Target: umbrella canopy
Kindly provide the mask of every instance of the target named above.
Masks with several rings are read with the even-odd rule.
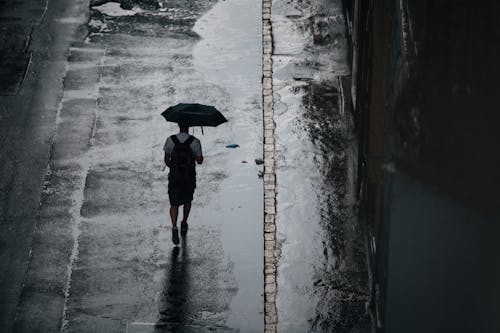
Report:
[[[168,121],[191,126],[217,126],[228,121],[215,107],[201,104],[190,104],[180,103],[165,110],[161,115]]]

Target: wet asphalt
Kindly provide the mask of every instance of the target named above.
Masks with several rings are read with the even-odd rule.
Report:
[[[26,95],[43,96],[46,100],[38,113],[32,109],[42,98],[25,104],[25,114],[34,115],[28,127],[20,114],[17,128],[9,118],[1,125],[10,131],[2,140],[26,139],[24,154],[20,145],[2,148],[2,156],[21,155],[11,159],[17,163],[36,155],[36,160],[24,168],[2,163],[2,202],[16,202],[15,192],[28,204],[3,204],[2,267],[8,267],[14,278],[9,280],[6,273],[2,278],[2,328],[11,331],[119,332],[263,332],[263,185],[255,159],[262,157],[261,34],[261,2],[256,0],[210,1],[123,0],[121,6],[111,1],[92,0],[68,4],[55,2],[43,12],[43,23],[33,38],[33,50],[41,50],[23,86],[16,80],[5,86],[6,95],[21,87]],[[274,1],[272,8],[273,36],[273,88],[275,94],[278,264],[277,281],[278,332],[369,332],[370,318],[366,310],[368,279],[363,232],[356,219],[355,182],[355,141],[344,97],[343,79],[349,76],[343,16],[340,3]],[[230,121],[216,128],[195,128],[193,133],[201,140],[206,162],[197,168],[198,178],[188,233],[176,248],[171,241],[167,191],[167,173],[163,171],[163,144],[167,136],[177,131],[177,125],[166,123],[159,114],[168,106],[181,102],[197,102],[215,105]],[[15,111],[23,97],[2,97],[2,108]],[[239,148],[225,148],[229,144],[239,144]],[[12,228],[20,220],[23,227]]]
[[[260,22],[258,2],[215,3],[208,1],[150,3],[137,1],[128,10],[115,3],[91,2],[88,14],[88,33],[84,40],[70,44],[62,91],[40,203],[40,215],[36,225],[28,271],[17,312],[16,331],[30,331],[36,325],[49,332],[62,325],[64,332],[92,331],[164,332],[171,331],[236,331],[261,332],[263,327],[262,298],[262,182],[258,175],[261,168],[253,160],[261,156],[260,74]],[[191,213],[189,231],[178,248],[170,240],[170,223],[168,214],[167,173],[163,171],[163,144],[168,135],[177,133],[177,125],[165,123],[160,114],[166,107],[179,102],[197,102],[214,105],[225,114],[230,123],[217,128],[194,129],[194,135],[201,139],[206,162],[198,168],[198,184]],[[62,314],[61,320],[47,320],[47,313]],[[233,143],[240,145],[235,150],[225,147]],[[238,20],[242,12],[250,15]]]

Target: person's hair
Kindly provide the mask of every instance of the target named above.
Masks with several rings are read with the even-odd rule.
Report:
[[[187,131],[189,129],[189,125],[180,123],[178,124],[180,129],[181,130]]]

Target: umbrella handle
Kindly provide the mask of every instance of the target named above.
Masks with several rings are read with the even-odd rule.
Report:
[[[202,135],[204,135],[203,126],[200,126],[201,128]]]

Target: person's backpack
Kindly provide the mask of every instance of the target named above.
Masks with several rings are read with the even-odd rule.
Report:
[[[191,136],[184,142],[179,141],[176,135],[172,135],[171,138],[174,143],[174,147],[171,153],[171,165],[170,169],[169,180],[179,183],[188,184],[194,184],[195,180],[195,158],[192,150],[190,146],[195,138]]]

